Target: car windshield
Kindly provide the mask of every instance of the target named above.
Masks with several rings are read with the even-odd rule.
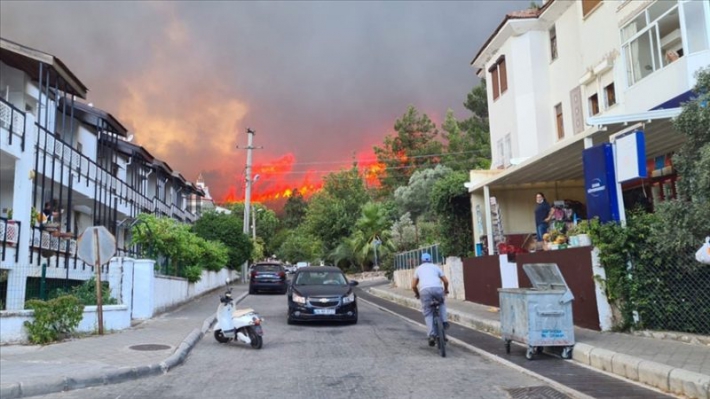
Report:
[[[347,285],[347,282],[344,276],[341,272],[319,272],[312,271],[308,272],[300,272],[296,278],[295,285]]]
[[[281,270],[281,266],[277,265],[256,265],[254,268],[255,271],[260,272],[270,272],[277,273]]]

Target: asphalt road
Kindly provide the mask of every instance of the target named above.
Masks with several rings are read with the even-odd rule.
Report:
[[[264,318],[264,347],[260,351],[238,343],[218,344],[209,333],[194,348],[184,364],[164,375],[117,384],[41,396],[47,399],[70,398],[86,399],[109,398],[216,398],[225,397],[248,398],[264,397],[277,398],[468,398],[566,398],[538,380],[489,360],[462,347],[449,345],[447,357],[441,359],[435,349],[427,345],[423,328],[361,301],[358,325],[316,324],[288,326],[286,322],[286,297],[282,295],[249,295],[238,307],[254,307]]]

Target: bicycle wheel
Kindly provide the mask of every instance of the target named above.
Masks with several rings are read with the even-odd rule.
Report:
[[[437,344],[439,352],[442,357],[446,357],[446,341],[444,327],[443,322],[437,313],[435,321],[437,337]]]

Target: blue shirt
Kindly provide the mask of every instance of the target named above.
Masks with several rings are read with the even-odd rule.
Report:
[[[415,275],[419,280],[419,289],[421,290],[426,288],[437,287],[442,287],[442,283],[441,278],[444,275],[440,267],[432,263],[424,263],[417,267],[415,271]]]

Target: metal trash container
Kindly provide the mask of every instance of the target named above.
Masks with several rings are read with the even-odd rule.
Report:
[[[541,353],[544,347],[560,346],[564,347],[561,354],[562,358],[567,359],[571,358],[574,344],[574,329],[572,307],[573,294],[569,289],[557,265],[552,263],[541,263],[537,264],[524,264],[523,268],[534,288],[499,288],[501,331],[507,353],[510,353],[510,347],[512,340],[528,345],[526,358],[532,361],[534,353]]]

